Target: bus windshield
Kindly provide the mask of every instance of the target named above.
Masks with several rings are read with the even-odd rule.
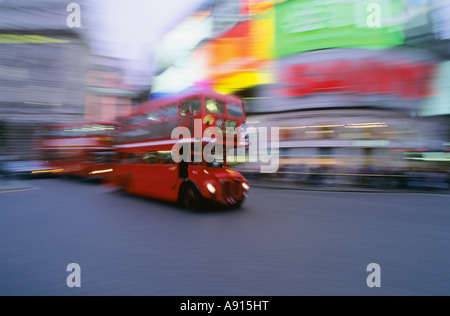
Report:
[[[207,167],[212,168],[221,168],[225,167],[226,163],[224,157],[216,157],[215,152],[215,150],[214,150],[210,153],[206,153],[205,159],[206,161]]]
[[[224,163],[222,162],[216,161],[214,161],[210,163],[207,163],[207,166],[210,168],[222,168],[224,167]]]

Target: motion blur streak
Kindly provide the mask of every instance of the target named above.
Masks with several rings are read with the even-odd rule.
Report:
[[[94,175],[99,174],[109,173],[115,171],[112,169],[108,169],[106,170],[100,170],[91,172],[90,174]]]
[[[52,170],[46,170],[32,171],[32,174],[47,173],[59,173],[64,171],[64,169],[56,169]]]

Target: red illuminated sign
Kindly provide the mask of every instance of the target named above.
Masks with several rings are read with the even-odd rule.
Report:
[[[373,59],[366,59],[354,61],[350,60],[331,61],[308,64],[289,65],[282,69],[280,81],[285,86],[279,89],[280,95],[284,97],[300,97],[323,93],[341,93],[397,95],[403,99],[417,99],[424,98],[430,95],[430,83],[435,67],[431,62],[416,62],[400,60],[393,62],[383,62]]]

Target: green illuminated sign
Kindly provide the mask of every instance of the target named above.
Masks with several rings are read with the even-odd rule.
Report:
[[[51,38],[42,36],[34,35],[27,35],[5,34],[0,34],[0,44],[65,44],[70,43],[70,41]]]
[[[326,1],[308,0],[292,0],[276,6],[276,42],[275,53],[278,58],[287,56],[302,52],[323,49],[343,47],[352,47],[378,49],[404,44],[404,39],[401,22],[401,16],[404,10],[402,0],[356,0],[352,1],[330,0]]]

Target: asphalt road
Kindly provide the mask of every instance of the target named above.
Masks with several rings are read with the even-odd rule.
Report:
[[[339,193],[253,189],[250,197],[241,210],[222,210],[194,212],[181,209],[173,205],[121,194],[99,185],[77,181],[49,179],[32,181],[37,190],[0,194],[0,295],[70,295],[241,296],[362,295],[450,295],[450,196],[421,194]],[[372,262],[381,266],[381,288],[369,288],[365,282],[369,274],[366,269]],[[68,288],[66,282],[69,273],[66,269],[71,262],[81,266],[81,288]]]

